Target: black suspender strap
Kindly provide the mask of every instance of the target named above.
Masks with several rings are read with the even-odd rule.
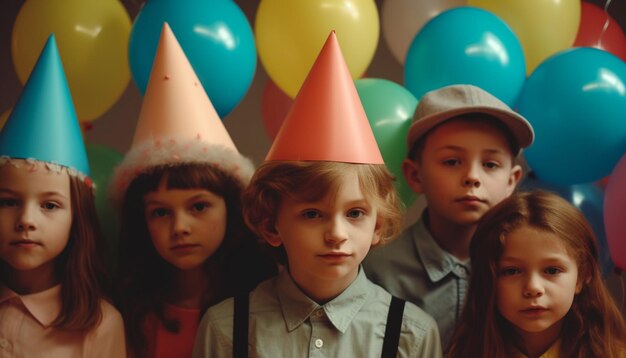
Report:
[[[388,314],[381,358],[395,358],[397,355],[403,315],[405,304],[405,300],[392,296],[391,302]]]
[[[247,358],[248,354],[248,329],[249,321],[248,323],[249,313],[249,293],[236,295],[234,298],[234,310],[233,333],[233,358]]]

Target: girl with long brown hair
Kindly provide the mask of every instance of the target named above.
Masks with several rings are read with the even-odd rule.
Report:
[[[557,195],[540,191],[514,195],[493,208],[482,220],[472,240],[470,253],[472,264],[471,280],[464,312],[461,321],[454,334],[448,357],[626,357],[626,325],[603,282],[598,262],[598,251],[593,231],[581,212]]]

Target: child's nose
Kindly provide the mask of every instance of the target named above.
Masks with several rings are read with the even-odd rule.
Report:
[[[544,293],[543,286],[541,283],[541,279],[535,274],[531,274],[528,279],[524,288],[523,295],[528,298],[539,297]]]
[[[189,221],[184,214],[174,214],[172,226],[174,237],[177,238],[187,236],[191,233],[191,227]]]
[[[32,205],[24,205],[22,210],[19,216],[16,221],[15,226],[16,231],[32,231],[36,229],[35,218],[35,208],[32,207]]]
[[[346,231],[345,224],[342,219],[334,218],[329,222],[329,226],[325,234],[325,240],[330,243],[336,243],[344,241],[347,239],[347,235]]]
[[[466,187],[470,187],[479,188],[481,184],[480,177],[480,170],[476,164],[472,164],[468,169],[463,179],[463,185]]]

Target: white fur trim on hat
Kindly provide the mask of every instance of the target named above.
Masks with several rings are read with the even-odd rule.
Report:
[[[237,152],[224,146],[208,143],[198,137],[193,140],[179,140],[174,138],[153,140],[134,146],[126,155],[121,163],[116,167],[112,177],[109,192],[110,197],[116,207],[120,207],[130,184],[137,176],[151,168],[159,166],[173,166],[181,164],[209,164],[231,175],[245,187],[249,182],[254,171],[254,167],[251,161]]]
[[[7,164],[9,164],[16,168],[25,168],[29,171],[35,171],[42,168],[50,172],[59,174],[65,171],[69,176],[77,178],[87,185],[90,189],[95,190],[95,183],[85,174],[75,169],[59,164],[42,161],[32,158],[15,158],[7,156],[0,156],[0,166]]]

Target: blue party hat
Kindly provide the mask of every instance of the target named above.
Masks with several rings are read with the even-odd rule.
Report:
[[[17,159],[30,159],[63,166],[69,168],[70,172],[77,171],[79,175],[90,176],[90,170],[80,128],[57,47],[54,35],[50,36],[9,118],[0,133],[0,157],[7,157]]]

